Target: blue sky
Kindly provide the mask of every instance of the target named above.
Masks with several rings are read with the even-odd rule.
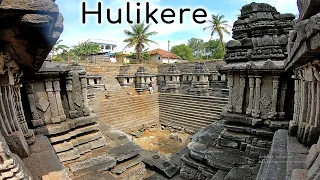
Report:
[[[153,16],[160,22],[157,24],[152,24],[151,31],[158,31],[158,34],[150,38],[158,43],[158,45],[152,44],[148,49],[153,49],[157,48],[168,49],[168,40],[171,41],[170,46],[178,45],[183,43],[187,43],[188,39],[193,38],[200,38],[206,41],[210,39],[210,31],[202,31],[206,24],[196,24],[192,18],[192,13],[196,8],[204,8],[208,14],[223,14],[231,27],[233,23],[237,18],[236,14],[240,14],[239,10],[244,5],[252,2],[252,0],[139,0],[141,1],[135,0],[86,0],[87,6],[87,10],[97,10],[98,1],[102,3],[102,24],[97,24],[97,15],[91,15],[87,16],[87,23],[82,25],[82,4],[83,0],[56,0],[60,10],[64,17],[64,31],[59,39],[63,40],[62,44],[70,46],[78,44],[80,41],[84,41],[91,38],[107,40],[113,40],[117,42],[117,50],[122,51],[126,44],[122,42],[126,37],[123,32],[125,29],[130,30],[130,26],[126,20],[126,3],[130,1],[131,7],[131,19],[135,19],[135,15],[137,7],[135,3],[140,2],[141,16],[141,20],[145,15],[146,7],[146,2],[150,2],[150,10],[157,8],[160,10]],[[289,13],[298,14],[296,3],[296,0],[256,0],[253,2],[266,2],[277,8],[278,11],[282,13]],[[175,23],[169,25],[162,22],[160,17],[161,11],[166,8],[171,8],[176,12]],[[122,11],[122,24],[110,24],[107,20],[106,16],[108,7],[111,11],[112,19],[116,19],[118,16],[117,10],[120,8]],[[179,23],[179,8],[190,8],[191,12],[186,12],[184,15],[184,24]],[[232,39],[229,35],[225,35],[225,41]],[[199,18],[199,20],[204,20],[207,18]],[[131,49],[126,49],[130,51]]]

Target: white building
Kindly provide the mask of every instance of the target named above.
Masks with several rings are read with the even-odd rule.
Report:
[[[161,64],[166,63],[172,64],[170,63],[180,62],[181,60],[181,58],[176,55],[172,53],[158,48],[159,49],[152,50],[147,52],[150,54],[150,62]]]

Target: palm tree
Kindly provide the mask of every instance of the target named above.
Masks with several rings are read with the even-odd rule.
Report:
[[[157,43],[149,39],[150,36],[155,35],[158,33],[154,31],[153,32],[149,32],[149,31],[151,24],[147,25],[146,26],[144,22],[143,23],[130,25],[132,26],[131,27],[132,31],[125,30],[124,32],[126,36],[128,36],[129,37],[122,42],[124,42],[129,43],[124,47],[127,48],[135,47],[136,54],[136,58],[138,62],[141,62],[141,55],[142,51],[145,47],[145,45],[151,46],[150,45],[150,43],[154,43],[157,44]]]
[[[206,22],[210,24],[210,26],[204,28],[203,30],[211,29],[211,36],[210,41],[215,32],[216,33],[220,36],[219,37],[220,41],[224,51],[225,51],[225,47],[223,41],[223,33],[230,35],[230,33],[227,28],[231,28],[231,26],[227,24],[229,22],[225,20],[222,19],[226,16],[222,15],[220,16],[219,14],[217,15],[212,14],[211,19],[210,19]]]

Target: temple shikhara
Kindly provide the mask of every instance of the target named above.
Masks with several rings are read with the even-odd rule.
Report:
[[[0,176],[0,180],[69,180],[140,180],[144,179],[227,180],[320,180],[320,174],[320,21],[320,0],[298,0],[299,17],[289,13],[282,14],[274,7],[265,3],[251,3],[242,7],[240,15],[233,25],[232,33],[233,40],[226,43],[226,54],[224,60],[166,64],[124,64],[99,61],[94,62],[62,63],[51,61],[47,56],[58,40],[64,28],[63,24],[64,18],[54,0],[0,0]],[[102,49],[108,49],[104,43]]]

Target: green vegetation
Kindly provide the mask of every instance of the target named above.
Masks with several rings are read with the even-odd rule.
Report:
[[[80,57],[81,60],[85,60],[88,56],[92,54],[96,54],[102,51],[99,44],[85,42],[73,47],[69,51],[70,54],[73,54],[79,57]]]
[[[59,51],[65,52],[67,51],[69,47],[65,45],[59,44],[64,40],[58,40],[54,46],[52,50],[52,57],[53,61],[60,62],[64,59],[63,58],[61,55],[62,53],[59,54]]]
[[[150,54],[146,51],[148,50],[143,50],[143,52],[141,54],[141,61],[140,62],[149,60],[150,58]],[[131,59],[133,59],[131,60],[136,59],[137,55],[136,53],[132,53],[132,54],[127,57]]]
[[[124,42],[129,43],[126,45],[126,49],[127,48],[135,47],[136,55],[136,59],[139,63],[140,62],[143,60],[142,56],[142,52],[146,45],[150,46],[150,43],[154,43],[157,44],[157,43],[149,39],[149,37],[157,34],[157,32],[153,31],[154,32],[149,32],[151,24],[147,25],[143,22],[143,23],[131,25],[131,29],[132,31],[125,30],[124,32],[126,36],[128,36],[129,37],[122,42]]]
[[[171,48],[171,52],[175,54],[181,58],[185,60],[193,60],[194,58],[192,49],[188,46],[184,44],[179,44],[181,45],[174,46]]]
[[[98,44],[90,43],[85,42],[71,48],[65,45],[61,45],[60,43],[64,40],[59,40],[54,47],[52,51],[53,51],[53,58],[52,56],[53,61],[59,62],[64,61],[68,61],[72,59],[74,60],[80,57],[81,60],[86,60],[89,55],[94,54],[101,52],[100,46]]]
[[[211,31],[211,39],[215,33],[217,33],[219,37],[221,45],[222,45],[224,52],[225,50],[225,45],[223,41],[223,33],[230,35],[230,33],[227,28],[231,28],[231,26],[227,24],[229,22],[225,20],[222,19],[226,16],[222,15],[216,15],[212,14],[210,19],[206,22],[209,24],[211,24],[203,29],[203,30],[207,30],[210,29]]]
[[[202,39],[192,38],[188,40],[188,47],[190,47],[192,49],[193,55],[196,60],[213,59],[221,59],[224,57],[225,53],[224,49],[223,51],[223,46],[221,45],[220,40],[210,40],[207,42],[203,41]]]
[[[188,44],[187,45],[192,49],[194,58],[197,59],[201,59],[203,58],[205,49],[204,50],[205,43],[202,39],[192,38],[188,40]]]

